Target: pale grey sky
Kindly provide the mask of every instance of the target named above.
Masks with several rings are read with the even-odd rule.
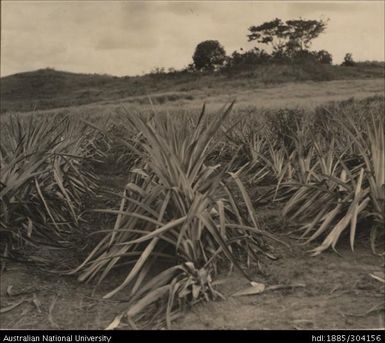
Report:
[[[316,2],[246,1],[197,1],[193,2],[161,1],[49,1],[7,1],[1,0],[1,76],[24,71],[50,67],[60,70],[89,73],[106,73],[114,75],[134,75],[149,71],[155,67],[174,67],[178,69],[190,63],[195,46],[200,42],[207,39],[217,39],[223,44],[228,54],[241,47],[248,49],[256,45],[247,41],[247,29],[252,25],[257,25],[277,17],[285,20],[301,17],[308,19],[330,18],[328,28],[313,44],[312,49],[325,49],[332,53],[335,62],[340,63],[346,52],[352,52],[354,60],[384,60],[384,1],[320,1]]]

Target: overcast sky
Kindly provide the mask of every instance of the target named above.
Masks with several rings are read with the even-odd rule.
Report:
[[[1,8],[1,76],[48,67],[68,71],[90,73],[105,73],[115,75],[135,75],[147,72],[156,67],[171,67],[180,68],[189,64],[195,47],[199,42],[209,39],[220,40],[228,54],[242,47],[247,49],[255,46],[255,42],[248,43],[246,36],[248,27],[259,24],[277,17],[285,20],[301,17],[308,19],[330,18],[328,28],[313,44],[312,49],[325,49],[332,53],[335,62],[339,63],[347,52],[352,52],[354,60],[384,60],[384,1],[285,2],[275,1],[264,2],[260,1],[205,1],[187,2],[165,1],[143,1],[139,2],[127,1],[6,1],[2,0]]]

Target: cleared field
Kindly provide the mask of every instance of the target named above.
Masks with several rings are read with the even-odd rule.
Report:
[[[134,96],[111,101],[103,101],[96,103],[51,110],[38,111],[38,113],[54,114],[59,113],[80,116],[105,116],[110,115],[123,106],[129,110],[146,112],[151,110],[150,99],[154,105],[159,105],[157,109],[161,111],[180,112],[199,111],[203,103],[207,104],[208,110],[216,110],[226,103],[236,100],[236,109],[245,108],[255,109],[291,107],[301,107],[310,108],[331,101],[339,101],[351,98],[360,99],[375,95],[383,95],[385,87],[385,78],[379,79],[363,79],[341,80],[318,82],[295,82],[272,85],[262,85],[258,84],[253,88],[240,87],[236,88],[230,84],[219,89],[214,86],[209,88],[205,87],[201,89],[182,92],[152,93],[145,96]]]

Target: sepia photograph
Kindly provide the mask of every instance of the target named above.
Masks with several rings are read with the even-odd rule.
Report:
[[[222,331],[255,332],[255,336],[277,332],[295,333],[308,332],[307,342],[385,342],[385,4],[384,0],[287,1],[213,1],[1,0],[0,157],[0,342],[116,342],[118,332]]]

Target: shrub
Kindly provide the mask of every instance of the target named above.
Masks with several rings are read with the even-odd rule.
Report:
[[[342,64],[340,65],[345,66],[354,66],[355,64],[355,62],[353,60],[352,55],[351,53],[347,53],[344,58],[344,60]]]

